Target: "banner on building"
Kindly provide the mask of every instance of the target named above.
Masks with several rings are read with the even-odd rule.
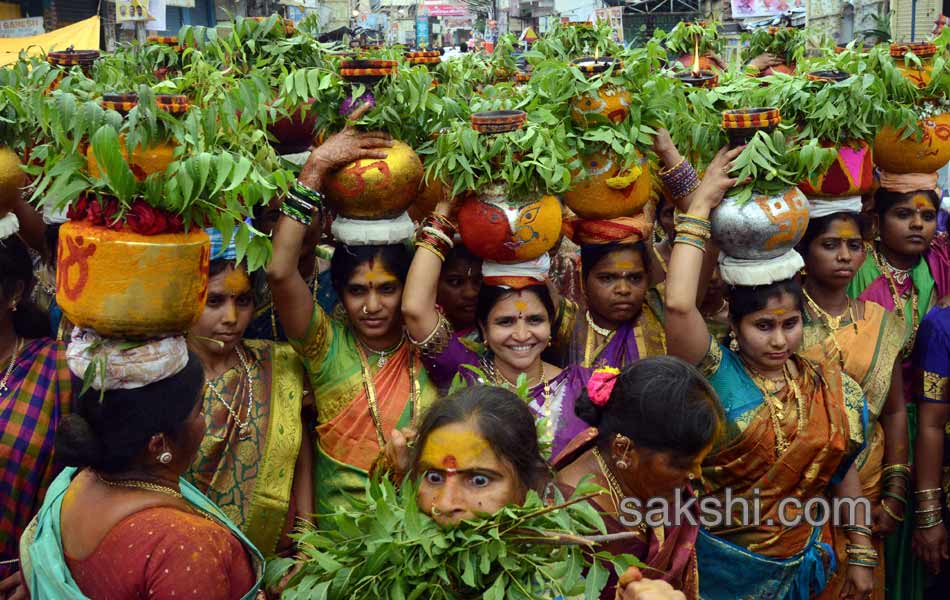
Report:
[[[195,0],[166,0],[166,5],[170,7],[191,8],[195,8]]]
[[[427,47],[429,44],[429,18],[425,15],[417,16],[416,25],[416,45],[419,47]]]
[[[8,65],[17,61],[20,51],[24,50],[30,55],[36,55],[55,50],[63,50],[71,46],[77,49],[98,49],[100,41],[100,17],[94,16],[79,22],[44,34],[28,37],[0,39],[0,65]]]
[[[623,7],[617,7],[601,8],[595,9],[594,14],[596,21],[608,22],[612,30],[614,41],[621,44],[624,42],[623,23],[622,15],[623,13]]]
[[[751,17],[769,16],[781,14],[793,9],[805,9],[805,0],[731,0],[732,13],[733,18],[740,19]]]
[[[45,33],[43,17],[31,17],[18,19],[0,20],[0,37],[9,38],[34,36]]]
[[[167,4],[168,0],[118,0],[116,4],[117,18],[117,22],[121,23],[122,29],[132,29],[135,21],[145,21],[147,31],[166,31],[166,26]],[[119,18],[120,2],[134,13],[135,17],[122,19]],[[138,15],[145,14],[145,19]],[[144,8],[140,12],[139,8]]]

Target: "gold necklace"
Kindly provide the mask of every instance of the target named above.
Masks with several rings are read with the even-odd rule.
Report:
[[[161,484],[140,480],[131,479],[114,481],[106,479],[97,472],[96,476],[100,482],[110,487],[116,488],[137,489],[159,493],[180,499],[184,499],[180,491],[175,489],[168,485]]]
[[[357,338],[356,347],[360,361],[362,382],[367,399],[370,415],[374,424],[380,449],[386,448],[386,439],[379,411],[375,385],[366,355],[361,344]],[[415,428],[418,411],[419,394],[418,385],[416,381],[414,352],[409,351],[408,366],[410,382],[410,427]]]
[[[608,343],[611,339],[615,332],[598,326],[593,320],[589,311],[585,311],[587,326],[585,345],[583,366],[588,367],[593,367],[592,362],[594,358],[594,353],[596,345],[596,338],[595,333],[604,338],[604,344]]]
[[[377,368],[382,368],[387,364],[391,356],[401,347],[405,340],[405,334],[403,331],[403,334],[399,341],[394,345],[387,349],[381,350],[376,350],[370,347],[357,335],[356,338],[360,346],[365,350],[378,357],[377,360]]]
[[[608,483],[608,488],[618,514],[619,514],[622,501],[625,495],[619,482],[611,470],[596,445],[591,451],[604,477]],[[646,533],[647,524],[642,521],[635,528],[642,533]]]
[[[225,407],[237,426],[239,440],[248,440],[251,436],[251,413],[254,401],[250,368],[245,357],[239,347],[235,345],[235,351],[241,364],[244,374],[244,380],[246,385],[247,407],[244,421],[241,420],[239,414],[240,408],[236,411],[227,403],[219,392],[210,383],[206,387],[219,402]]]
[[[790,444],[785,435],[781,425],[785,418],[785,403],[777,398],[777,394],[783,389],[791,391],[795,399],[798,412],[796,430],[799,435],[803,432],[806,418],[804,398],[797,384],[791,376],[787,364],[783,366],[783,377],[785,385],[780,388],[777,386],[773,387],[777,379],[766,378],[756,373],[754,369],[743,361],[744,366],[756,385],[763,393],[764,400],[769,412],[776,440],[776,456],[781,457],[787,450]]]
[[[16,337],[9,364],[0,382],[0,394],[9,390],[8,383],[10,377],[16,364],[19,354],[22,350],[25,341],[22,338]]]
[[[837,333],[842,327],[841,322],[845,315],[848,315],[854,327],[856,335],[858,333],[856,316],[853,310],[853,305],[850,297],[848,300],[847,309],[837,316],[833,316],[822,308],[818,304],[811,296],[803,286],[802,292],[809,306],[818,317],[831,334],[830,338],[837,352],[839,361],[843,368],[845,360],[843,351],[837,338]]]
[[[903,317],[904,315],[905,303],[897,288],[898,282],[902,285],[906,281],[906,277],[910,272],[910,270],[899,270],[890,265],[886,258],[879,255],[874,245],[868,245],[872,256],[878,269],[888,282],[896,312]],[[912,283],[911,289],[917,289]],[[912,321],[916,317],[912,315]]]
[[[545,422],[546,426],[545,439],[541,440],[542,444],[552,444],[554,439],[555,425],[552,421],[551,414],[553,409],[552,405],[549,382],[545,376],[544,366],[544,362],[541,361],[539,384],[543,384],[542,394],[541,417]],[[482,360],[491,380],[495,385],[509,389],[517,389],[517,384],[513,383],[496,368],[493,361]],[[533,386],[529,386],[529,389],[536,387],[538,383]]]

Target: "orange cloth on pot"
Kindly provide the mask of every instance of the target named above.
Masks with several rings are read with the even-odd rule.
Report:
[[[595,245],[611,243],[635,243],[647,239],[652,232],[652,225],[643,212],[632,217],[623,217],[607,220],[586,220],[578,218],[565,220],[563,226],[563,233],[577,245]]]
[[[936,190],[939,196],[938,177],[938,173],[916,173],[898,174],[880,170],[879,173],[880,187],[893,192],[902,193],[910,193],[923,190]]]

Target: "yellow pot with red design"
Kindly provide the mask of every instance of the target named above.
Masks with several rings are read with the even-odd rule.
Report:
[[[486,186],[464,200],[458,211],[459,232],[465,246],[474,254],[482,259],[502,263],[518,263],[536,259],[554,247],[560,237],[562,224],[562,207],[557,197],[546,195],[525,201],[512,198],[507,185],[502,183]]]
[[[827,169],[806,181],[801,182],[798,187],[806,196],[833,197],[858,196],[870,192],[874,184],[872,152],[869,144],[863,141],[838,145],[828,140],[820,142],[823,147],[835,147],[837,152],[835,160]]]
[[[61,226],[59,233],[57,264],[57,303],[71,322],[81,327],[94,329],[103,336],[122,337],[146,337],[186,331],[200,316],[207,296],[210,242],[207,234],[198,228],[187,233],[145,235],[80,221],[70,221]]]
[[[915,135],[902,139],[906,132],[890,126],[883,127],[875,139],[873,150],[873,161],[879,168],[892,173],[935,173],[950,161],[950,113],[944,113],[922,120],[918,123],[922,130],[922,136],[919,141]]]
[[[395,218],[404,213],[416,197],[423,175],[422,161],[410,146],[400,141],[394,141],[392,147],[379,149],[387,155],[384,159],[364,159],[348,164],[328,177],[325,191],[327,202],[341,216],[352,219],[378,220]]]
[[[937,48],[935,44],[928,42],[912,42],[908,43],[890,44],[890,54],[897,67],[905,77],[919,88],[925,88],[930,82],[934,59],[937,53]],[[905,60],[905,56],[912,52],[920,62],[919,66],[912,62]]]
[[[597,90],[577,96],[570,101],[572,121],[579,127],[586,128],[600,125],[617,124],[623,122],[629,114],[629,108],[632,98],[630,92],[624,87],[604,82]],[[571,63],[590,78],[596,77],[612,69],[619,69],[623,66],[621,61],[611,58],[601,58],[585,57]]]
[[[27,180],[25,172],[21,168],[22,164],[18,155],[9,147],[3,146],[0,150],[0,217],[3,217],[14,210],[22,195],[22,189],[26,184]]]
[[[623,169],[623,161],[610,151],[598,151],[582,158],[582,164],[586,175],[582,179],[580,170],[571,172],[575,182],[571,190],[564,193],[564,203],[582,219],[611,219],[624,216],[631,216],[641,211],[653,195],[653,181],[648,160],[639,154],[637,162],[628,169]]]

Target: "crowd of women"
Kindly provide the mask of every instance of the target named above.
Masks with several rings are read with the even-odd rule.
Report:
[[[566,293],[550,282],[511,287],[483,280],[479,260],[454,243],[453,202],[444,201],[420,223],[416,245],[335,246],[328,269],[330,289],[319,287],[317,245],[326,224],[319,205],[309,221],[293,211],[262,214],[258,229],[272,232],[273,256],[264,277],[252,276],[213,230],[207,305],[184,341],[120,348],[93,382],[82,382],[90,348],[113,343],[78,332],[56,339],[53,319],[38,308],[34,263],[55,253],[30,207],[19,207],[21,232],[0,242],[0,598],[253,598],[280,593],[261,585],[265,560],[296,554],[291,532],[300,521],[316,522],[363,494],[371,473],[406,474],[418,481],[418,506],[442,526],[480,517],[555,486],[567,495],[588,478],[606,491],[592,500],[610,531],[632,533],[597,550],[637,556],[647,568],[612,577],[602,598],[919,598],[949,589],[944,453],[950,371],[950,260],[945,234],[936,232],[940,198],[933,190],[879,191],[861,203],[816,203],[798,249],[806,265],[795,277],[760,286],[722,284],[709,216],[734,184],[729,168],[742,149],[722,150],[688,195],[660,199],[655,225],[644,215],[607,221],[565,221],[566,236],[579,247],[581,294]],[[629,525],[620,517],[624,501],[683,496],[756,502],[758,521]],[[327,174],[356,159],[380,157],[388,136],[346,128],[310,153],[294,193],[316,201]],[[849,515],[826,514],[823,523],[791,522],[813,498],[867,498]],[[683,167],[684,160],[662,129],[653,146],[667,174]],[[522,379],[528,397],[513,393]]]

